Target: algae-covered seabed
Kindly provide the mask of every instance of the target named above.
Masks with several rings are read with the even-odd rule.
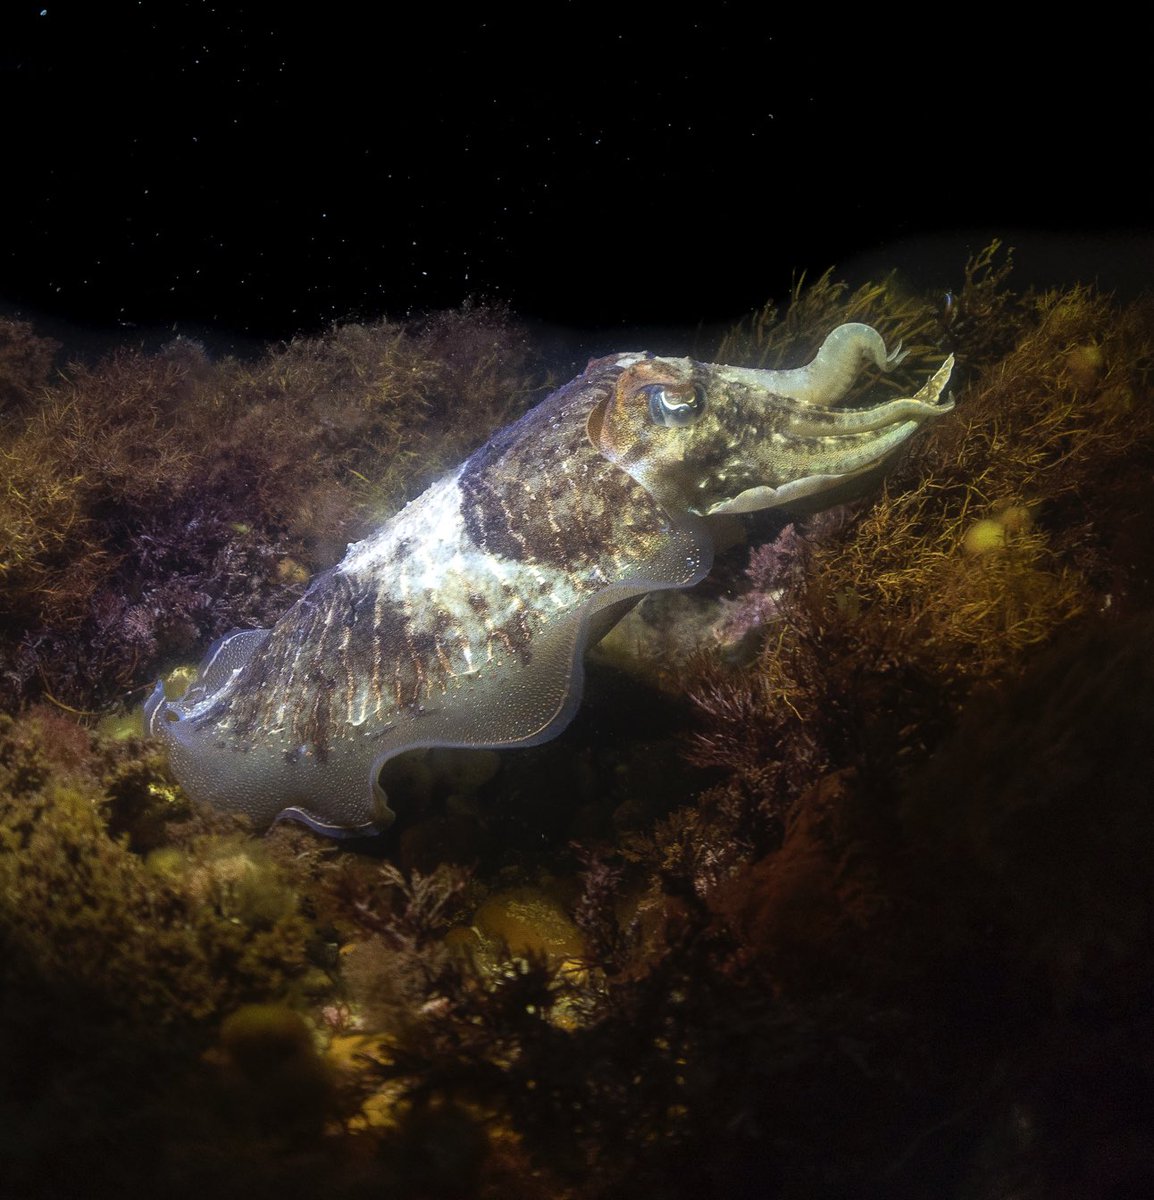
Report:
[[[166,1195],[614,1197],[618,1195],[1080,1197],[1154,1194],[1154,812],[1154,627],[1148,506],[1154,496],[1154,302],[1121,302],[1083,286],[1043,293],[1015,291],[1008,255],[995,245],[966,265],[949,301],[906,293],[893,279],[852,292],[826,277],[707,345],[657,348],[751,366],[801,363],[840,320],[866,320],[911,350],[900,371],[862,386],[901,389],[956,352],[955,405],[868,494],[823,514],[754,516],[695,595],[644,606],[597,652],[581,717],[560,740],[536,750],[412,761],[389,784],[401,819],[377,842],[333,844],[289,825],[264,836],[183,800],[158,749],[120,719],[154,679],[231,627],[269,624],[342,549],[559,382],[509,315],[480,308],[409,325],[350,326],[272,350],[260,361],[212,360],[194,342],[63,365],[56,346],[19,321],[0,326],[0,658],[6,714],[0,717],[0,1186],[5,1196]]]

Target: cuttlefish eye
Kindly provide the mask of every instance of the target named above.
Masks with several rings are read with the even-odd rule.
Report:
[[[662,426],[679,427],[687,426],[698,420],[703,413],[705,400],[703,390],[694,384],[650,384],[639,390],[647,396],[650,416],[654,424]]]

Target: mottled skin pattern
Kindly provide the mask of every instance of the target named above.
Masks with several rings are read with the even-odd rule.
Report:
[[[382,730],[401,710],[421,713],[458,686],[456,681],[512,661],[528,665],[540,626],[580,605],[664,548],[671,532],[669,518],[640,485],[594,450],[585,434],[590,396],[584,375],[496,436],[452,475],[434,486],[373,537],[352,547],[344,563],[316,579],[299,604],[273,628],[260,653],[247,663],[230,692],[203,715],[201,722],[215,721],[220,732],[245,739],[277,733],[289,755],[310,752],[322,759],[344,727]],[[613,376],[608,372],[593,385],[606,393]]]
[[[821,490],[880,461],[924,420],[947,409],[940,401],[950,362],[914,397],[860,410],[831,410],[866,360],[888,370],[893,361],[875,331],[859,324],[834,331],[812,365],[792,372],[751,371],[634,353],[601,359],[491,441],[315,580],[304,597],[270,630],[235,634],[210,651],[196,683],[180,701],[166,701],[159,687],[148,708],[149,725],[167,741],[174,771],[189,794],[247,812],[262,823],[291,815],[329,833],[380,829],[393,818],[376,780],[385,759],[414,747],[529,745],[552,736],[570,720],[580,698],[583,649],[647,591],[695,584],[710,569],[712,546],[705,515],[760,508]]]

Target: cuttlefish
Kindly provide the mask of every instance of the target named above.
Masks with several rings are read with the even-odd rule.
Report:
[[[943,394],[954,363],[951,355],[913,397],[886,400],[871,407],[836,408],[867,363],[887,372],[903,357],[866,324],[845,324],[831,332],[810,364],[791,370],[747,369],[632,351],[594,359],[583,373],[510,425],[364,540],[350,545],[343,561],[319,577],[272,628],[232,632],[211,647],[187,693],[170,701],[159,683],[145,709],[148,728],[166,742],[174,774],[189,796],[247,814],[262,825],[290,817],[328,834],[376,832],[395,818],[379,780],[384,762],[416,747],[527,747],[552,738],[570,722],[582,696],[584,652],[648,592],[693,586],[709,572],[713,556],[711,516],[764,509],[819,494],[878,466],[925,422],[953,407]]]

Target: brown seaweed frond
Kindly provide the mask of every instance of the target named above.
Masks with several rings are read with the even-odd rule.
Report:
[[[379,883],[371,894],[355,898],[352,905],[356,921],[366,930],[379,936],[393,949],[406,949],[417,953],[441,938],[460,917],[463,904],[463,894],[469,882],[470,872],[461,868],[445,865],[428,874],[413,870],[407,875],[391,864],[383,864],[379,869]],[[382,890],[388,900],[383,903]]]
[[[378,323],[337,328],[317,338],[299,338],[254,361],[212,360],[199,344],[179,337],[156,353],[121,350],[94,364],[72,363],[52,382],[14,410],[0,460],[0,672],[7,678],[6,705],[37,697],[42,686],[74,709],[93,709],[155,670],[158,658],[189,655],[230,627],[267,625],[298,595],[309,574],[334,562],[347,542],[378,523],[530,402],[535,385],[524,335],[502,310],[477,308],[416,323]]]
[[[966,364],[988,364],[996,361],[1013,348],[1030,319],[1028,303],[1007,285],[1013,269],[1013,247],[1003,249],[1002,239],[994,238],[989,244],[969,258],[963,270],[963,282],[956,294],[948,293],[939,317],[946,344]]]
[[[903,471],[865,515],[850,542],[816,550],[815,563],[832,585],[851,591],[863,608],[873,608],[936,656],[970,677],[990,676],[1007,667],[1027,648],[1045,642],[1061,625],[1102,602],[1094,599],[1116,519],[1134,506],[1139,461],[1154,445],[1154,411],[1131,404],[1142,385],[1134,372],[1154,331],[1131,322],[1112,323],[1109,301],[1082,288],[1036,298],[1036,323],[996,368],[958,398],[958,410],[930,434],[914,465],[922,478],[911,487],[912,471]]]
[[[973,690],[1011,681],[1062,631],[1092,614],[1123,612],[1149,594],[1151,550],[1140,534],[1154,452],[1154,405],[1149,401],[1154,322],[1149,302],[1121,307],[1087,287],[1029,297],[1011,350],[954,393],[956,409],[924,432],[878,493],[851,516],[824,513],[797,525],[805,568],[774,580],[750,581],[772,593],[776,616],[755,666],[737,670],[718,661],[695,668],[687,684],[703,722],[693,739],[693,760],[727,770],[726,805],[755,795],[743,818],[751,828],[770,828],[761,813],[783,815],[829,773],[852,769],[855,789],[891,801],[908,768],[932,752]],[[726,824],[722,840],[740,836]]]
[[[10,419],[11,414],[30,402],[48,383],[56,356],[61,347],[55,340],[38,335],[30,322],[0,316],[0,419]]]

